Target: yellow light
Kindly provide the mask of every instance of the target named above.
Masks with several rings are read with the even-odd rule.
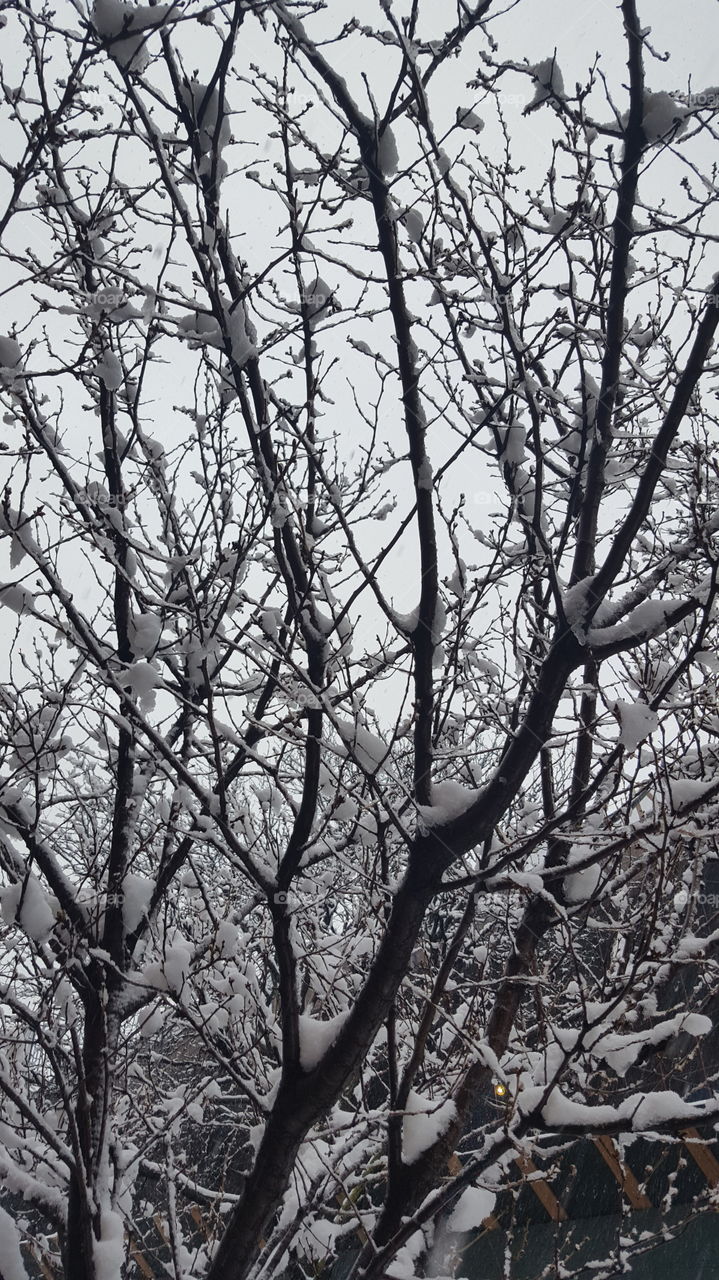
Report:
[[[494,1085],[494,1090],[495,1096],[501,1098],[506,1096],[507,1092],[507,1088],[505,1084],[499,1082]]]

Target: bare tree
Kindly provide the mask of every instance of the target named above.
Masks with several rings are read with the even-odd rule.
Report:
[[[454,1234],[486,1219],[510,1161],[543,1135],[672,1133],[719,1115],[712,1055],[699,1059],[716,972],[715,897],[705,889],[717,814],[717,408],[714,384],[717,90],[672,85],[632,0],[622,0],[604,57],[586,49],[584,82],[565,86],[559,50],[530,65],[515,37],[532,5],[382,1],[361,17],[318,0],[180,0],[137,6],[114,0],[5,3],[1,212],[4,336],[0,337],[4,671],[0,784],[2,916],[0,1110],[0,1271],[8,1280],[34,1246],[69,1280],[155,1274],[225,1280],[319,1273],[353,1238],[353,1276],[428,1275]],[[703,1101],[695,1102],[666,1067],[669,1043],[702,1075]],[[677,996],[676,975],[691,968],[691,1002]]]

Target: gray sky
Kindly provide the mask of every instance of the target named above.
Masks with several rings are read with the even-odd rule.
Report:
[[[505,5],[491,30],[499,45],[499,55],[517,63],[542,61],[556,50],[568,92],[577,80],[583,81],[599,50],[602,54],[602,65],[616,95],[619,109],[627,107],[620,88],[625,79],[625,47],[621,34],[621,12],[612,0],[525,0],[517,5]],[[647,58],[646,79],[651,90],[700,91],[719,79],[715,66],[718,0],[693,0],[690,6],[668,0],[642,0],[640,16],[652,30],[651,40],[658,59]],[[241,177],[226,184],[227,206],[233,229],[244,234],[241,250],[252,272],[261,270],[273,248],[279,211],[257,187]],[[526,186],[537,185],[546,172],[553,132],[550,112],[544,109],[525,117],[522,110],[532,90],[528,78],[517,75],[506,80],[505,91],[516,85],[516,101],[508,100],[504,109],[518,157],[527,167]],[[358,37],[326,50],[328,57],[347,80],[364,110],[369,109],[361,75],[367,74],[381,108],[394,55]],[[456,105],[473,105],[481,95],[462,87],[475,73],[482,41],[477,38],[462,59],[445,67],[432,83],[431,104],[435,126],[439,133],[453,124]],[[238,42],[236,65],[243,68],[265,56],[268,46],[256,22],[248,19]],[[327,14],[308,21],[308,30],[326,36],[341,29],[356,7],[348,0],[332,0]],[[234,133],[254,146],[260,159],[269,147],[246,96],[242,114],[232,121]],[[454,7],[439,0],[425,0],[425,27],[438,37],[454,17]],[[19,83],[22,52],[8,36],[11,26],[5,29],[4,74],[9,85]],[[186,70],[202,65],[202,39],[211,37],[193,25],[191,42],[185,42]],[[183,360],[172,372],[173,397],[188,389],[194,372],[193,362]],[[500,133],[489,113],[482,143],[490,156],[500,143]],[[6,308],[6,327],[32,305],[29,296],[19,302],[15,294]],[[76,10],[70,0],[58,0],[56,16],[69,27],[76,25]],[[410,610],[416,602],[404,596],[398,574],[397,608]],[[21,233],[43,238],[36,221],[24,220]],[[7,580],[9,573],[4,548],[0,548],[0,580]],[[362,9],[362,20],[370,22],[380,9],[369,3]],[[337,351],[346,356],[345,330],[338,330]],[[602,120],[610,117],[598,94],[597,113]],[[0,199],[6,189],[7,177],[0,174]],[[0,260],[0,288],[7,285],[1,273],[7,269]],[[409,7],[401,0],[394,0],[398,12]],[[0,120],[0,139],[9,138]],[[677,166],[676,189],[683,172]],[[707,169],[714,156],[707,153]],[[666,184],[666,168],[659,179]],[[0,455],[0,483],[4,465]],[[327,279],[335,283],[328,268]]]

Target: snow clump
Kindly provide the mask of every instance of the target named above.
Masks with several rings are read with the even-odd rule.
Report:
[[[658,717],[655,711],[644,702],[632,703],[617,701],[615,708],[620,720],[621,729],[619,741],[626,751],[632,751],[658,727]]]
[[[535,88],[535,96],[525,109],[525,114],[547,101],[554,99],[563,99],[565,95],[563,77],[555,57],[553,56],[530,67]]]
[[[424,1097],[414,1090],[410,1090],[403,1121],[402,1142],[402,1159],[404,1164],[412,1164],[444,1133],[456,1115],[456,1105],[451,1098],[440,1104]]]
[[[182,97],[195,125],[195,136],[201,156],[199,171],[201,175],[211,174],[216,164],[216,179],[218,184],[227,172],[227,164],[221,157],[221,151],[230,140],[231,134],[226,101],[220,101],[220,95],[216,86],[211,88],[194,77],[182,87]]]
[[[173,7],[171,3],[155,6],[130,4],[123,0],[95,0],[92,17],[96,33],[109,41],[109,52],[118,65],[127,70],[131,68],[135,72],[143,72],[148,64],[147,40],[154,30],[159,27]]]
[[[676,128],[677,134],[682,132],[685,127],[686,108],[677,103],[668,93],[662,91],[657,93],[646,92],[644,98],[644,109],[642,127],[647,143],[651,144],[659,141]]]

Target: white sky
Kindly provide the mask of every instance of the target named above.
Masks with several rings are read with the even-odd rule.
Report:
[[[597,51],[601,51],[604,70],[616,88],[625,80],[626,49],[621,34],[621,12],[612,0],[524,0],[518,5],[505,5],[506,12],[491,27],[501,55],[515,62],[545,60],[555,49],[569,91],[576,80],[583,81]],[[651,29],[651,42],[659,58],[647,59],[646,80],[652,90],[700,91],[719,81],[716,65],[718,0],[691,0],[690,4],[664,0],[643,0],[639,5],[641,18]],[[516,75],[517,101],[508,101],[505,111],[520,158],[527,166],[527,186],[536,185],[546,171],[551,134],[549,113],[541,110],[526,118],[521,111],[530,91],[528,79]],[[232,227],[247,233],[243,249],[251,271],[260,270],[272,245],[272,233],[278,217],[276,206],[269,214],[261,192],[241,178],[242,185],[229,185]],[[367,109],[361,75],[366,74],[375,88],[381,108],[391,53],[383,68],[382,47],[357,37],[326,53]],[[436,129],[440,133],[453,123],[457,104],[473,106],[480,95],[461,87],[474,72],[477,60],[468,55],[459,62],[452,61],[435,77],[430,100]],[[335,33],[357,9],[349,0],[331,0],[327,14],[307,22],[309,32]],[[257,23],[248,18],[238,43],[236,63],[249,65],[266,47]],[[425,32],[438,36],[453,20],[456,7],[443,0],[424,0]],[[5,78],[10,85],[19,82],[22,51],[6,39],[3,53]],[[186,55],[186,70],[201,62],[201,46],[205,33],[194,27]],[[77,24],[76,10],[70,0],[57,0],[56,16],[69,27]],[[233,122],[233,129],[245,138],[252,138],[252,119],[249,114]],[[417,601],[406,596],[399,573],[396,608],[409,610]],[[483,147],[499,146],[500,137],[490,123],[482,137]],[[178,397],[191,372],[184,379],[182,363],[173,373],[173,389]],[[369,23],[378,13],[378,5],[368,3],[362,7],[361,20]],[[1,333],[17,315],[15,296],[6,321],[0,320]],[[0,580],[9,577],[4,554],[0,550]],[[257,137],[258,157],[267,149],[267,141]],[[0,291],[8,283],[0,260]],[[395,0],[395,9],[401,12],[409,6],[401,0]],[[16,619],[5,619],[0,610],[0,629]],[[3,460],[0,454],[0,488],[3,482]],[[477,39],[471,48],[478,50],[482,43]],[[0,143],[5,136],[0,118]],[[0,179],[0,199],[6,183]]]

